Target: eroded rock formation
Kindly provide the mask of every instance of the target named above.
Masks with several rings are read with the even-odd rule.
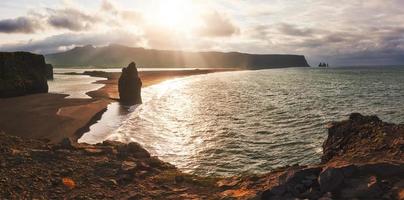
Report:
[[[138,75],[138,70],[137,72],[136,64],[133,62],[128,65],[128,67],[122,69],[122,73],[119,79],[118,86],[119,94],[120,98],[120,102],[125,105],[131,105],[140,104],[142,103],[141,94],[141,88],[142,84],[141,80]]]
[[[15,52],[11,53],[5,52],[0,52],[0,98],[8,97],[12,97],[25,95],[37,93],[47,93],[48,91],[47,79],[48,73],[48,68],[42,55],[38,55],[26,52]]]

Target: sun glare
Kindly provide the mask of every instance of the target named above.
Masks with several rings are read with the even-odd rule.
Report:
[[[155,0],[153,6],[153,13],[150,13],[149,17],[153,24],[180,31],[190,31],[198,22],[198,16],[200,11],[193,1],[189,0]]]

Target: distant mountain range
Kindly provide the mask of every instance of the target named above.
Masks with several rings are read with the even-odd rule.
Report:
[[[127,66],[130,62],[135,61],[139,66],[148,68],[155,67],[159,68],[180,67],[205,68],[236,68],[259,69],[272,68],[295,67],[309,67],[305,57],[301,55],[272,55],[250,54],[235,52],[192,52],[165,50],[159,50],[139,48],[130,47],[119,45],[111,45],[103,47],[95,47],[88,45],[83,47],[77,47],[68,51],[54,54],[45,55],[46,62],[58,67],[99,67],[103,68],[110,67],[120,67]]]

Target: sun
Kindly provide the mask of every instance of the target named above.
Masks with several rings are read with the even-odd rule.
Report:
[[[193,28],[198,24],[198,17],[200,10],[196,4],[191,0],[155,0],[153,4],[153,9],[152,7],[153,12],[148,15],[151,22],[155,25],[162,26],[160,27],[174,29],[181,31],[185,31],[187,30],[189,31]]]

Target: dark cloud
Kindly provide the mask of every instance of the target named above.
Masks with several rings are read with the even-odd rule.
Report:
[[[200,28],[198,32],[201,36],[214,37],[222,37],[231,36],[240,32],[240,29],[228,18],[215,11],[204,15],[202,18],[204,22],[205,25],[201,28]]]
[[[88,30],[98,22],[102,20],[98,18],[98,17],[87,14],[79,10],[73,9],[60,9],[62,10],[47,9],[50,14],[50,15],[48,19],[48,23],[52,26],[56,28],[69,29],[67,30],[76,31]]]
[[[69,33],[48,37],[44,39],[40,40],[25,42],[21,43],[4,45],[0,46],[0,51],[26,51],[38,53],[45,54],[63,51],[70,49],[76,46],[82,46],[90,44],[93,45],[98,46],[110,44],[112,43],[133,46],[139,45],[141,41],[140,37],[132,33],[119,30],[114,30],[114,31],[103,33]]]
[[[299,28],[298,26],[290,24],[282,23],[283,24],[279,24],[277,30],[282,34],[291,35],[289,36],[294,36],[307,37],[312,36],[320,30],[317,30],[309,28]]]
[[[33,19],[26,17],[20,17],[18,18],[12,19],[8,19],[0,20],[0,33],[33,33],[40,29],[41,29],[41,27],[38,22],[34,19]]]
[[[63,9],[51,9],[49,8],[44,11],[40,13],[36,11],[31,12],[26,16],[16,18],[12,19],[6,19],[0,20],[0,33],[22,33],[29,34],[37,32],[39,30],[43,30],[51,28],[62,29],[67,29],[71,31],[77,31],[88,30],[96,24],[102,20],[100,16],[88,14],[79,10],[69,8]]]

